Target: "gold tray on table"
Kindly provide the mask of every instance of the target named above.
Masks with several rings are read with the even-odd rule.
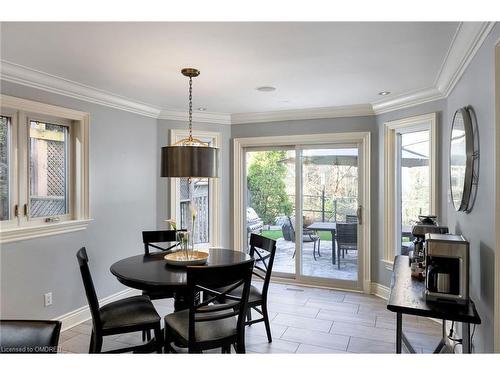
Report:
[[[189,259],[187,259],[184,251],[178,251],[165,255],[164,258],[167,264],[175,266],[185,266],[198,265],[202,265],[206,263],[209,255],[207,252],[197,251],[196,250],[189,253]]]

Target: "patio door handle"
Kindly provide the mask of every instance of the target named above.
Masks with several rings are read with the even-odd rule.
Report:
[[[360,204],[357,209],[356,213],[358,220],[358,224],[362,225],[362,207]]]

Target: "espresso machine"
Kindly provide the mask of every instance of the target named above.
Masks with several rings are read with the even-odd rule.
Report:
[[[412,226],[411,232],[414,237],[413,246],[413,250],[410,254],[410,265],[413,263],[425,263],[425,237],[427,233],[433,233],[444,234],[448,233],[448,227],[444,226],[439,226],[436,221],[436,216],[430,215],[420,215],[417,223]]]
[[[469,297],[469,244],[462,235],[445,234],[427,233],[425,237],[426,245],[425,297],[427,301],[442,302],[459,304],[463,305],[468,303]]]

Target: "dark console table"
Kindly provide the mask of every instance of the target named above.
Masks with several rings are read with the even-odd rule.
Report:
[[[402,315],[407,314],[439,319],[443,321],[442,338],[435,350],[434,353],[440,353],[445,344],[446,340],[446,320],[448,320],[462,323],[462,337],[463,353],[471,353],[470,328],[470,324],[480,324],[481,320],[477,312],[474,304],[471,299],[467,305],[460,305],[449,303],[435,303],[426,301],[423,294],[425,289],[424,282],[416,280],[411,277],[411,271],[409,265],[409,257],[400,255],[395,257],[390,295],[386,309],[396,313],[396,353],[401,353],[403,344],[409,353],[415,353],[415,351],[404,334],[402,328]]]

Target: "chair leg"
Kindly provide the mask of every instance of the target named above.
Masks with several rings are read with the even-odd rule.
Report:
[[[159,323],[158,325],[154,330],[155,338],[155,342],[157,350],[157,353],[163,353],[163,341],[161,329],[161,325]]]
[[[238,341],[235,346],[236,353],[241,354],[245,354],[246,352],[245,346],[245,342],[244,335],[242,335],[242,337],[238,339]]]
[[[92,329],[90,341],[89,348],[89,354],[92,354],[94,349],[95,334],[93,329]]]
[[[247,320],[247,322],[251,322],[252,320],[252,316],[251,309],[250,306],[247,310],[246,314]],[[250,326],[251,326],[251,323],[247,324]]]
[[[264,320],[266,331],[269,344],[270,343],[272,342],[272,337],[271,330],[268,313],[267,308],[267,301],[263,301],[262,308],[262,313]]]
[[[316,242],[318,241],[314,241],[313,244],[313,256],[315,261],[317,260],[316,257]]]
[[[318,237],[318,249],[317,247],[318,256],[320,256],[321,258],[320,249],[321,239]]]
[[[95,334],[94,337],[92,351],[92,353],[101,353],[102,347],[103,339],[102,335],[99,335]]]

